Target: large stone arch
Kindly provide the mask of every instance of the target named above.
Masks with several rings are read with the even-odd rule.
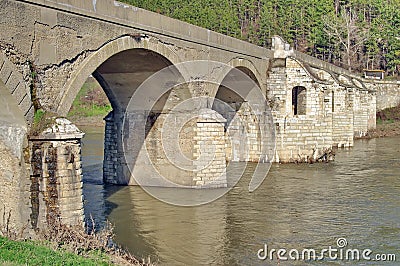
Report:
[[[34,108],[31,99],[30,87],[26,83],[22,74],[18,71],[17,67],[2,53],[0,53],[0,79],[4,84],[8,91],[13,97],[18,107],[28,124],[32,123],[34,112]]]
[[[130,36],[124,36],[108,43],[85,59],[73,73],[58,96],[57,102],[59,102],[59,106],[57,110],[57,114],[64,116],[68,113],[73,101],[87,78],[94,73],[95,78],[98,80],[105,90],[112,102],[113,97],[107,87],[107,86],[101,78],[97,70],[108,60],[114,56],[118,56],[118,54],[137,49],[145,50],[167,59],[171,65],[177,65],[181,60],[177,54],[171,49],[169,47],[162,44],[149,38],[138,39]]]
[[[113,107],[113,111],[105,118],[106,122],[103,170],[105,183],[124,184],[136,184],[132,176],[142,164],[139,158],[140,153],[148,149],[151,157],[153,154],[157,161],[162,153],[159,146],[149,145],[161,137],[158,128],[165,118],[163,113],[167,112],[170,104],[175,104],[180,101],[191,97],[189,89],[185,86],[176,86],[172,84],[171,89],[161,95],[156,95],[160,90],[153,90],[145,95],[139,94],[144,97],[143,101],[155,99],[155,105],[149,108],[142,108],[143,106],[136,106],[137,101],[133,101],[133,107],[130,101],[141,84],[155,73],[165,68],[173,74],[169,78],[178,77],[182,79],[183,66],[179,65],[180,57],[167,45],[163,44],[152,38],[144,38],[140,39],[129,36],[125,36],[108,43],[85,59],[72,74],[69,80],[61,91],[59,98],[60,105],[57,111],[58,115],[66,115],[75,97],[88,77],[93,74],[106,93]],[[168,85],[159,83],[155,84],[150,82],[150,85],[161,86]],[[124,151],[129,151],[129,155],[125,155]]]

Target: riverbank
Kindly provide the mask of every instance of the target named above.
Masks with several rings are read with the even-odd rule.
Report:
[[[36,231],[36,233],[27,239],[21,238],[22,234],[17,234],[9,229],[9,227],[0,228],[0,265],[126,265],[149,266],[153,265],[149,259],[138,259],[130,253],[113,242],[114,234],[112,224],[106,223],[102,229],[98,231],[93,228],[87,233],[81,225],[77,226],[67,226],[56,222],[51,225]]]
[[[73,116],[75,117],[68,117],[69,120],[79,128],[82,127],[96,127],[104,129],[105,125],[104,116],[102,115],[98,116],[86,117]]]
[[[104,127],[105,123],[104,118],[112,109],[112,108],[104,91],[94,78],[89,77],[79,92],[73,103],[71,108],[67,116],[69,120],[79,127],[80,126],[87,126]]]
[[[111,265],[113,262],[111,258],[100,252],[92,253],[87,257],[83,257],[70,252],[59,250],[54,250],[48,246],[50,244],[35,242],[30,240],[16,241],[0,236],[0,264],[5,265],[95,265]]]
[[[400,134],[400,121],[379,121],[381,122],[377,123],[377,127],[376,129],[369,132],[367,136],[363,137],[364,138],[375,138],[388,137],[399,136]]]
[[[377,138],[386,137],[400,136],[400,105],[390,108],[377,112],[377,125],[375,130],[368,132],[367,136],[360,138],[363,139]]]

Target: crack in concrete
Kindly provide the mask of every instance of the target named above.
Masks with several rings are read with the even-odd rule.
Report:
[[[35,20],[33,28],[34,29],[33,32],[33,36],[30,49],[30,55],[34,54],[33,53],[33,49],[34,45],[36,42],[36,24],[39,22]]]
[[[77,30],[71,27],[64,25],[57,25],[59,24],[55,25],[52,27],[51,28],[52,30],[58,28],[68,29],[73,31],[76,32],[77,32]],[[49,26],[48,24],[47,26]]]
[[[72,64],[76,62],[81,56],[85,56],[90,53],[97,52],[108,44],[121,38],[126,37],[130,37],[135,39],[136,40],[133,36],[137,36],[134,34],[124,34],[109,40],[98,47],[94,49],[87,49],[83,50],[75,56],[74,57],[62,60],[60,63],[48,65],[42,69],[44,70],[42,71],[47,71],[54,68],[59,68],[63,66],[63,65]]]
[[[166,41],[163,40],[159,38],[154,37],[158,40],[159,44],[160,43],[167,46],[171,46],[177,48],[177,49],[188,50],[196,50],[196,48],[185,46],[179,46],[173,43]]]

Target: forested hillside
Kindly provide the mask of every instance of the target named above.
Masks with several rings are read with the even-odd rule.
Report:
[[[374,69],[384,69],[389,75],[399,77],[400,73],[400,0],[120,0],[132,5],[156,12],[203,27],[266,47],[270,46],[270,37],[274,35],[280,35],[300,51],[354,71],[360,71],[365,68]]]

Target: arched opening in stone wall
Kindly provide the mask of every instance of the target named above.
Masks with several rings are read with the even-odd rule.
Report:
[[[154,95],[155,103],[150,110],[141,110],[139,115],[135,110],[130,110],[130,101],[141,84],[154,74],[163,69],[173,65],[166,57],[151,50],[136,48],[117,53],[109,58],[100,65],[87,80],[84,86],[72,105],[69,116],[86,134],[82,141],[83,176],[84,184],[85,211],[86,221],[92,215],[95,220],[101,222],[104,217],[105,208],[98,205],[100,201],[104,203],[104,184],[133,185],[134,184],[130,167],[136,167],[135,158],[145,145],[147,147],[159,137],[160,131],[155,130],[155,125],[163,113],[168,111],[164,109],[172,89],[162,95]],[[95,112],[79,119],[79,114],[88,110],[82,110],[82,103],[92,107]],[[175,89],[174,96],[183,98],[188,97],[187,93]],[[160,157],[161,150],[153,149],[154,156],[150,159]],[[129,148],[129,161],[128,163],[124,153]],[[145,136],[140,130],[144,122],[145,126]],[[97,116],[100,112],[103,117],[103,121]],[[124,139],[123,135],[127,136],[127,134],[131,135]],[[129,121],[124,122],[128,117]]]
[[[293,115],[306,115],[307,94],[306,88],[301,86],[297,86],[292,89],[292,103]]]
[[[252,150],[252,147],[257,147],[260,140],[257,132],[257,119],[252,108],[246,98],[255,87],[259,87],[259,83],[254,74],[251,70],[245,67],[236,67],[227,74],[221,83],[216,94],[212,109],[221,114],[226,120],[225,130],[229,140],[226,148],[227,161],[257,161],[257,152]]]
[[[69,111],[66,117],[77,126],[90,127],[104,127],[104,117],[113,110],[112,106],[108,97],[102,87],[94,77],[90,75],[85,82],[75,98]]]
[[[259,86],[259,83],[252,71],[245,67],[237,67],[228,72],[228,74],[224,78],[219,87],[216,94],[212,109],[220,113],[227,120],[226,129],[228,128],[232,120],[236,114],[241,108],[243,103],[247,101],[244,98],[254,86]]]

